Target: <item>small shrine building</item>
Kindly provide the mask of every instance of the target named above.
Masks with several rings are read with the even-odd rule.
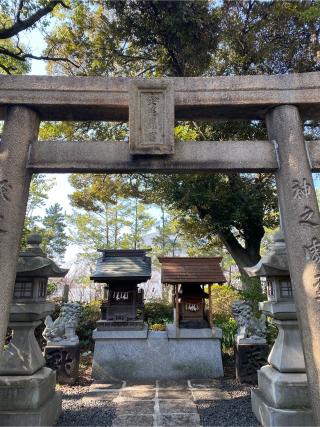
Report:
[[[211,285],[215,283],[222,284],[226,282],[220,263],[223,257],[158,257],[161,264],[161,280],[163,284],[174,285],[173,296],[173,301],[175,309],[175,321],[177,327],[186,328],[203,328],[212,327],[211,290]],[[209,300],[209,309],[207,315],[205,304],[207,297]],[[205,286],[208,286],[208,293],[205,292]]]
[[[103,302],[101,306],[101,319],[97,324],[97,330],[108,330],[125,329],[130,330],[139,329],[143,329],[144,323],[143,319],[144,315],[144,298],[143,289],[138,288],[138,284],[145,282],[151,277],[151,258],[147,256],[148,249],[142,250],[109,250],[101,249],[102,257],[97,260],[96,269],[94,273],[90,278],[96,282],[105,283]]]

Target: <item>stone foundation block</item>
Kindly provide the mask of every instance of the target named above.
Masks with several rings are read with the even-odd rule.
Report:
[[[208,330],[195,329],[181,330],[181,334],[171,329],[167,331],[100,331],[94,332],[95,346],[93,362],[93,378],[98,381],[114,381],[123,379],[130,380],[156,380],[169,379],[176,380],[194,378],[213,378],[223,376],[223,371],[220,340],[208,327]]]
[[[18,411],[26,409],[35,409],[42,405],[55,391],[56,377],[55,372],[48,368],[44,367],[34,374],[30,376],[0,376],[0,411],[8,410],[13,411]]]
[[[298,409],[294,410],[286,409],[281,409],[273,407],[265,398],[260,390],[251,390],[251,399],[252,409],[257,419],[262,426],[279,427],[309,427],[315,425],[313,419],[311,409]]]
[[[61,394],[55,391],[55,372],[48,368],[42,368],[36,373],[30,376],[0,376],[0,426],[51,426],[55,423],[61,412],[62,403]]]
[[[37,426],[41,427],[46,426],[53,426],[56,422],[61,413],[62,401],[62,396],[60,392],[55,392],[42,406],[36,409],[32,409],[17,411],[0,411],[0,426],[17,426],[26,427]]]
[[[281,373],[269,365],[263,367],[258,373],[258,381],[259,389],[272,406],[281,409],[293,409],[310,408],[310,401],[308,387],[307,378],[305,373]]]

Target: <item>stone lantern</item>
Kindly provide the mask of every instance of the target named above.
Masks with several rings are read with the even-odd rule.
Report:
[[[265,278],[267,294],[267,301],[260,303],[260,309],[263,313],[272,318],[279,331],[276,340],[268,358],[269,365],[262,367],[258,372],[258,389],[252,391],[252,408],[259,422],[264,426],[302,425],[301,426],[313,425],[312,415],[310,407],[308,389],[304,358],[298,324],[293,292],[288,265],[285,241],[282,232],[275,233],[273,247],[269,254],[262,258],[257,265],[246,269],[249,276]]]
[[[40,248],[41,236],[37,234],[32,234],[27,238],[28,248],[20,254],[17,265],[15,286],[10,311],[9,325],[12,329],[12,338],[2,357],[0,365],[0,418],[5,424],[0,421],[0,425],[49,425],[53,423],[61,411],[61,397],[55,391],[55,373],[50,369],[45,367],[45,360],[34,334],[35,329],[47,315],[54,311],[54,305],[50,302],[46,301],[48,277],[64,277],[68,270],[59,268],[53,261],[48,258]]]

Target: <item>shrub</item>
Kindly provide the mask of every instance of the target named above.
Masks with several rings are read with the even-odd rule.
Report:
[[[81,351],[93,351],[94,346],[94,342],[92,338],[92,333],[96,326],[96,322],[100,319],[101,315],[100,307],[101,303],[101,300],[95,300],[89,303],[80,303],[81,308],[78,327],[76,331],[79,337]]]
[[[228,322],[232,315],[232,305],[234,301],[240,299],[240,293],[232,287],[228,285],[212,285],[211,289],[212,307],[213,319],[215,320],[224,321]]]
[[[173,321],[173,309],[172,305],[162,300],[153,300],[145,303],[145,308],[144,317],[150,328],[154,324],[160,325],[164,325],[165,323],[169,323]],[[156,329],[159,330],[161,329]]]
[[[215,326],[216,326],[222,329],[222,342],[221,340],[222,347],[222,351],[225,352],[229,352],[233,349],[234,345],[234,339],[237,332],[237,325],[236,321],[232,318],[226,319],[221,317],[215,320]]]
[[[269,317],[267,317],[267,324],[266,322],[267,328],[267,342],[271,349],[278,335],[278,328],[272,323],[272,319]]]

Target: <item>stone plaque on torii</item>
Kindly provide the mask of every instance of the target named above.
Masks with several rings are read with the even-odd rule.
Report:
[[[177,173],[207,171],[268,172],[275,173],[284,234],[288,250],[288,257],[303,345],[312,405],[316,424],[320,424],[320,217],[311,172],[320,170],[320,142],[304,142],[302,120],[320,119],[320,72],[294,75],[158,79],[149,84],[164,85],[147,89],[139,87],[143,79],[82,77],[0,76],[0,118],[5,120],[0,149],[0,266],[1,276],[0,299],[0,326],[1,350],[4,342],[14,282],[18,251],[32,173],[77,172],[129,173],[139,171]],[[37,141],[38,128],[40,120],[92,120],[127,121],[129,116],[129,86],[134,83],[140,97],[138,120],[131,128],[131,144],[124,141],[96,141],[89,144],[85,142]],[[268,128],[269,141],[175,142],[173,151],[173,133],[169,135],[164,121],[173,105],[176,120],[265,120]],[[173,86],[173,97],[169,92]]]

